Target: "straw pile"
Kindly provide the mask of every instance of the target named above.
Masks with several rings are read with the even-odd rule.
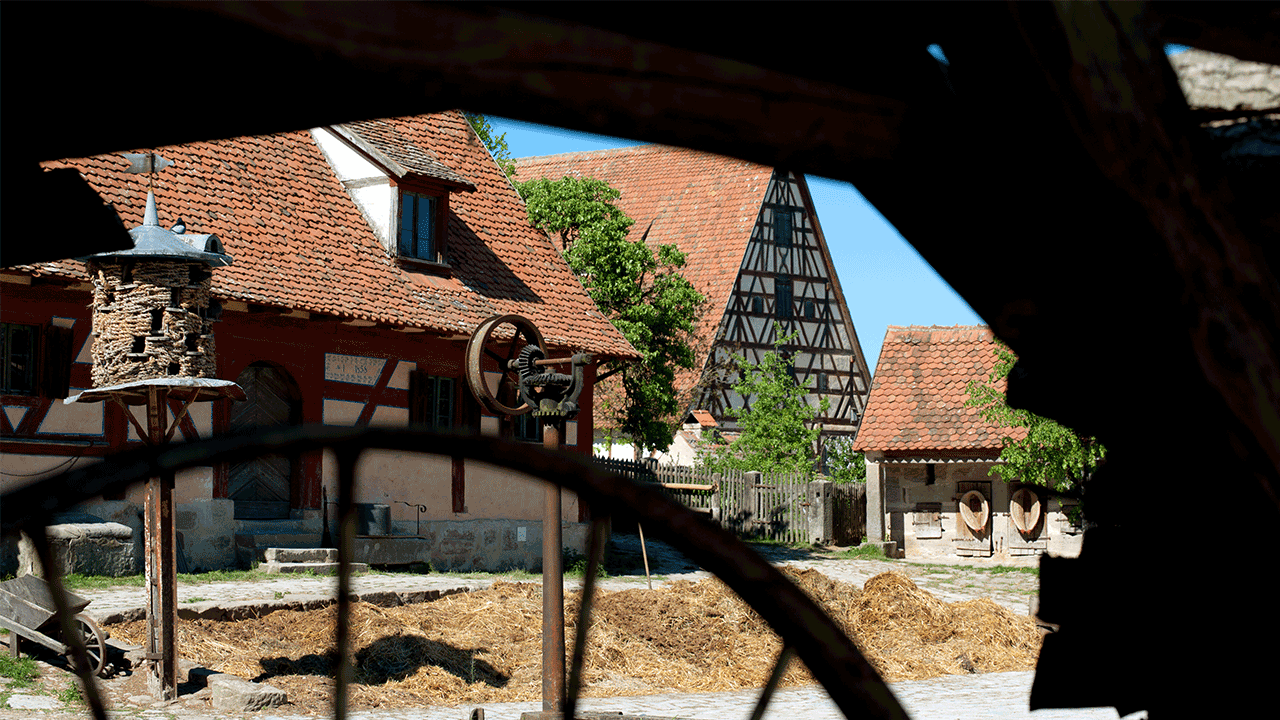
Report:
[[[539,585],[497,582],[487,590],[451,596],[423,605],[383,608],[360,603],[352,611],[357,682],[352,686],[352,707],[362,708],[539,700],[541,693],[541,598]],[[694,583],[679,581],[652,591],[641,588],[599,594],[589,634],[584,696],[717,691],[761,687],[782,646],[758,616],[717,579]],[[833,581],[812,569],[787,573],[851,633],[875,667],[889,680],[979,671],[1032,668],[1041,638],[1033,623],[985,600],[945,605],[896,572],[869,579],[865,589]],[[333,664],[332,639],[336,608],[310,612],[279,611],[257,619],[237,622],[179,621],[179,642],[183,658],[212,669],[270,683],[286,691],[295,705],[323,713],[331,701]],[[113,636],[141,644],[145,622],[113,626]],[[566,596],[566,637],[571,649],[579,594]],[[813,682],[801,663],[794,663],[783,678],[783,686]]]
[[[1035,665],[1041,643],[1041,634],[1030,617],[1019,616],[986,598],[946,604],[914,585],[906,576],[896,572],[886,572],[869,579],[845,623],[845,628],[877,671],[888,680],[918,679],[969,672],[998,672],[1029,669]]]

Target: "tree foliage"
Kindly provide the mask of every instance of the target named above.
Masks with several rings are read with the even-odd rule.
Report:
[[[853,451],[853,437],[837,437],[825,440],[826,452],[826,475],[829,480],[839,483],[866,482],[866,470],[864,453]]]
[[[624,394],[622,402],[607,408],[613,419],[613,431],[630,438],[640,447],[668,449],[681,411],[675,387],[676,370],[693,368],[696,359],[690,341],[702,296],[681,273],[686,257],[673,245],[661,245],[655,252],[642,241],[628,241],[627,233],[634,221],[613,204],[621,196],[617,190],[596,179],[566,177],[559,180],[539,179],[515,184],[525,200],[530,223],[559,240],[566,260],[596,305],[642,356],[641,361],[624,364],[617,368]]]
[[[500,168],[508,178],[514,178],[516,174],[515,162],[511,155],[505,137],[507,133],[495,134],[492,127],[485,116],[481,114],[463,111],[464,116]]]
[[[782,336],[776,323],[774,349],[763,354],[758,364],[748,361],[742,356],[734,356],[739,377],[733,388],[742,397],[750,399],[750,408],[732,408],[725,412],[737,419],[741,432],[731,444],[710,450],[702,459],[702,465],[713,470],[758,471],[768,473],[814,473],[816,461],[815,445],[822,428],[809,425],[814,418],[827,410],[829,403],[824,397],[816,409],[807,403],[808,388],[799,384],[794,376],[790,359],[782,348],[794,339],[796,335]]]
[[[994,351],[998,360],[986,380],[974,380],[969,382],[967,406],[978,407],[984,420],[998,427],[1026,428],[1026,438],[1015,440],[1009,436],[1004,437],[1000,461],[991,471],[1006,481],[1014,480],[1041,485],[1075,497],[1105,456],[1105,447],[1095,438],[1081,435],[1053,420],[1008,405],[1002,385],[1007,379],[1016,361],[1014,353],[1000,342]]]

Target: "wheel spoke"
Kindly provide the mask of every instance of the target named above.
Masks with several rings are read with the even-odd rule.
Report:
[[[585,661],[585,645],[588,632],[598,570],[605,548],[608,526],[603,518],[595,517],[593,512],[588,551],[588,557],[577,620],[573,652],[567,688],[567,696],[563,714],[564,718],[573,718],[582,684],[582,678]]]
[[[518,355],[521,349],[521,340],[524,336],[523,330],[517,326],[511,343],[508,355],[508,362],[515,359]]]
[[[95,720],[107,720],[105,705],[98,688],[92,679],[93,671],[89,664],[83,638],[77,639],[76,627],[77,623],[70,610],[68,599],[60,575],[56,571],[51,544],[48,538],[46,524],[42,522],[30,532],[40,563],[49,584],[63,636],[70,641],[72,654],[72,664],[81,681],[89,708]]]
[[[345,446],[335,448],[338,463],[339,507],[339,560],[338,605],[335,632],[335,644],[337,655],[334,716],[335,720],[346,720],[349,701],[349,686],[353,676],[351,641],[349,630],[351,617],[351,569],[356,521],[354,503],[355,467],[360,451],[358,447]]]
[[[267,437],[233,436],[128,452],[100,463],[4,493],[4,528],[29,531],[44,566],[53,567],[52,551],[37,520],[15,508],[52,508],[76,504],[158,473],[246,460],[265,455],[332,448],[338,456],[341,525],[339,617],[335,640],[342,654],[336,674],[335,717],[346,719],[350,680],[350,564],[353,557],[355,463],[364,447],[403,452],[423,452],[479,460],[561,485],[600,508],[633,516],[655,535],[671,541],[694,561],[719,577],[782,636],[784,647],[754,716],[759,717],[778,687],[792,653],[806,664],[847,717],[906,718],[904,710],[854,644],[828,615],[780,572],[723,529],[702,524],[695,515],[650,486],[606,471],[570,453],[553,453],[509,440],[407,430],[315,426],[284,429]],[[67,602],[56,575],[50,578],[65,637],[79,647],[79,632],[65,612]],[[94,717],[106,718],[102,697],[90,678],[85,679],[85,694]],[[587,634],[593,585],[585,582],[582,633]],[[575,674],[581,677],[583,660],[578,658]],[[85,666],[83,648],[76,667]]]
[[[770,701],[787,668],[794,653],[793,648],[789,645],[783,647],[773,668],[770,676],[758,699],[751,716],[751,720],[761,720]]]

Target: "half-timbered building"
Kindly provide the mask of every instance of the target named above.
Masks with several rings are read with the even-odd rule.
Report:
[[[517,179],[591,177],[607,182],[622,193],[618,204],[635,222],[630,231],[632,240],[642,238],[651,246],[673,244],[686,254],[685,275],[706,298],[695,325],[700,362],[694,370],[679,374],[677,381],[684,409],[708,411],[726,434],[738,430],[727,409],[750,406],[751,400],[732,391],[737,376],[730,358],[735,354],[757,362],[780,336],[793,338],[782,347],[790,356],[797,380],[812,388],[807,398],[815,409],[825,397],[829,408],[814,420],[822,425],[822,439],[854,435],[866,403],[870,374],[803,174],[770,168],[737,159],[669,146],[648,145],[618,149],[522,158],[517,161]],[[609,418],[597,416],[597,426],[606,426]]]
[[[487,414],[472,397],[464,377],[464,343],[480,323],[496,314],[518,314],[533,319],[553,353],[585,351],[600,357],[634,357],[634,350],[599,312],[548,239],[528,225],[522,201],[460,113],[450,112],[153,149],[174,165],[152,177],[125,173],[130,163],[118,155],[49,162],[47,168],[75,168],[131,228],[140,224],[152,181],[161,225],[217,235],[235,264],[212,272],[218,378],[240,383],[249,399],[170,408],[177,442],[225,431],[301,423],[405,426],[408,422],[518,436],[527,425]],[[111,403],[65,405],[61,399],[90,387],[92,287],[83,262],[68,260],[5,268],[1,275],[4,385],[0,398],[0,479],[6,487],[101,457],[141,441],[124,408]],[[543,505],[540,486],[521,484],[483,464],[370,450],[360,464],[358,500],[367,510],[364,534],[416,535],[415,553],[439,567],[492,567],[536,559]],[[321,541],[328,500],[335,499],[336,468],[321,453],[276,457],[202,469],[177,480],[178,521],[193,568],[227,566],[266,545],[311,546]],[[138,496],[122,495],[97,502],[88,512],[137,527]],[[589,386],[579,399],[584,410],[565,432],[568,449],[590,452],[592,395]],[[565,519],[582,520],[582,510],[566,492]]]

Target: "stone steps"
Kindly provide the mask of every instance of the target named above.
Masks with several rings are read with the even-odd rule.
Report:
[[[322,575],[334,575],[339,572],[338,551],[332,548],[268,548],[265,552],[266,562],[259,568],[270,574],[301,573],[309,572]],[[364,563],[351,563],[351,573],[368,573],[369,566]]]

